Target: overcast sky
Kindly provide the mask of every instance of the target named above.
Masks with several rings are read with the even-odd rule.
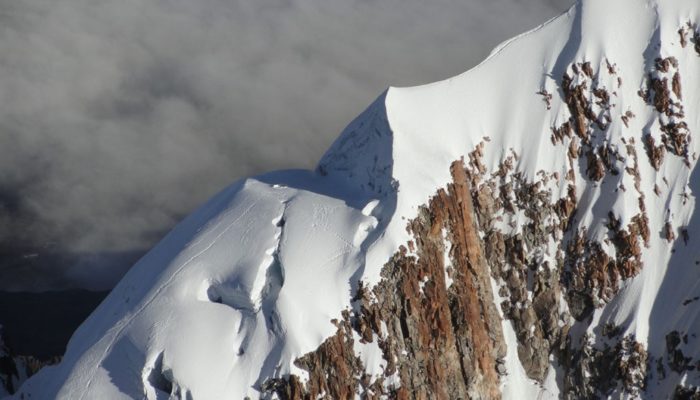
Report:
[[[568,9],[572,0],[131,0],[0,0],[0,243],[0,289],[44,289],[69,287],[110,288],[135,258],[144,252],[181,218],[221,188],[240,177],[280,168],[312,168],[341,129],[388,86],[409,86],[443,79],[467,70],[483,59],[495,45]]]

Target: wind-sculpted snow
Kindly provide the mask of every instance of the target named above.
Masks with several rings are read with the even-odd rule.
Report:
[[[20,393],[49,398],[183,398],[208,399],[271,396],[306,398],[310,396],[429,398],[449,392],[487,398],[666,398],[700,393],[700,318],[700,258],[695,194],[700,188],[697,166],[700,125],[700,3],[694,0],[582,0],[562,16],[497,48],[485,62],[460,76],[417,88],[391,88],[349,125],[314,171],[281,171],[233,184],[184,221],[138,264],[72,338],[64,362],[42,371],[23,386]],[[475,304],[477,298],[485,313],[461,313]],[[485,342],[476,365],[470,349]],[[501,320],[501,330],[484,328],[485,321]],[[465,262],[460,245],[479,257]],[[425,374],[426,356],[437,374]],[[428,332],[449,335],[434,340]],[[453,369],[452,360],[459,359],[461,370]],[[464,281],[467,271],[479,279]],[[434,377],[453,376],[444,384]],[[475,221],[463,227],[453,221]]]
[[[177,227],[161,244],[139,262],[71,340],[66,357],[60,366],[44,370],[22,390],[29,392],[41,391],[42,396],[66,398],[158,398],[166,388],[181,397],[218,398],[226,394],[234,398],[254,393],[261,380],[294,372],[293,359],[311,350],[334,331],[329,321],[350,301],[350,278],[363,264],[362,245],[378,223],[376,218],[331,197],[308,190],[296,189],[284,183],[268,184],[249,178],[224,191]],[[303,176],[307,183],[322,188],[327,183],[307,172],[286,173],[287,183]]]

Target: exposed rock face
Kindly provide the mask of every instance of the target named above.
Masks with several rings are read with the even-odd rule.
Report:
[[[0,395],[7,393],[14,393],[15,389],[16,389],[15,384],[19,377],[19,373],[16,366],[15,361],[6,345],[5,345],[1,335],[1,329],[0,332]]]
[[[7,394],[13,394],[21,385],[26,379],[35,374],[44,366],[54,364],[60,361],[60,358],[56,358],[46,361],[42,361],[30,356],[18,356],[13,354],[11,350],[5,344],[2,337],[2,326],[0,326],[0,396]]]
[[[538,183],[528,183],[520,174],[514,173],[514,164],[517,158],[516,154],[508,155],[496,173],[488,178],[481,172],[480,147],[476,151],[470,154],[470,177],[474,187],[473,194],[480,229],[484,234],[486,256],[493,277],[499,285],[499,295],[503,299],[500,305],[505,318],[511,320],[518,340],[518,356],[529,378],[540,380],[545,377],[549,364],[549,352],[558,345],[562,331],[560,327],[568,324],[568,314],[560,308],[561,289],[560,278],[557,265],[543,259],[541,251],[547,248],[552,240],[557,239],[576,206],[567,202],[576,200],[569,197],[562,202],[553,202],[546,185],[556,181],[554,176],[542,176]],[[529,221],[516,226],[515,213],[522,213]],[[496,227],[509,220],[509,227],[514,229],[510,234]]]
[[[296,361],[298,366],[309,372],[309,380],[305,386],[296,375],[292,375],[286,380],[273,380],[266,382],[263,386],[263,391],[275,392],[283,399],[314,399],[321,398],[346,399],[351,398],[362,384],[364,394],[370,394],[373,387],[368,386],[368,377],[364,377],[364,369],[360,360],[354,353],[353,345],[354,341],[353,328],[349,322],[350,316],[348,312],[344,312],[342,321],[333,320],[338,328],[337,333],[322,344],[317,351],[308,354]],[[383,386],[378,386],[380,394]]]
[[[651,134],[646,134],[643,139],[644,141],[646,152],[652,166],[658,171],[663,162],[665,151],[665,147],[662,145],[656,146],[655,140]]]
[[[501,323],[511,324],[516,335],[518,360],[529,378],[544,382],[554,358],[564,371],[562,398],[573,399],[606,397],[616,393],[636,397],[646,389],[651,359],[645,347],[631,335],[621,336],[619,327],[605,326],[599,334],[607,339],[597,341],[588,331],[574,336],[569,332],[574,324],[589,325],[592,312],[615,299],[623,281],[637,276],[643,267],[642,252],[650,244],[652,232],[648,218],[637,151],[640,142],[653,168],[660,171],[666,151],[688,163],[690,134],[684,121],[682,83],[678,61],[671,57],[655,59],[646,86],[638,94],[658,113],[658,131],[623,137],[612,131],[616,92],[623,82],[617,66],[606,59],[599,71],[589,62],[573,63],[559,82],[570,118],[552,129],[552,146],[564,145],[568,161],[568,173],[539,171],[535,180],[528,180],[517,170],[518,154],[511,149],[491,174],[482,162],[487,137],[471,152],[467,163],[455,162],[451,168],[453,183],[438,192],[406,227],[414,239],[401,248],[383,269],[381,282],[373,289],[360,285],[352,311],[347,309],[336,323],[338,331],[317,350],[297,360],[296,365],[310,375],[304,383],[297,375],[267,382],[265,389],[287,399],[348,398],[358,393],[367,398],[387,395],[394,398],[499,398],[499,374],[507,373],[503,361],[506,352]],[[618,182],[619,195],[630,197],[639,209],[625,225],[612,210],[600,228],[607,231],[606,240],[596,240],[577,220],[576,170],[585,171],[585,177],[596,183],[608,178]],[[354,348],[356,343],[378,343],[386,360],[382,375],[370,376]],[[694,366],[678,347],[680,340],[671,334],[665,361],[658,360],[663,368],[680,373]],[[538,93],[549,111],[555,97],[544,87]],[[672,226],[654,227],[672,243],[676,237]],[[635,115],[632,109],[618,114],[627,129]],[[698,35],[689,25],[678,33],[687,42]],[[678,386],[676,398],[690,398],[695,389]],[[629,190],[623,184],[623,175],[630,177],[635,186]],[[563,198],[553,195],[565,187]],[[654,185],[654,194],[662,195],[658,185]],[[491,279],[498,292],[491,293]]]
[[[500,291],[502,315],[512,324],[518,340],[517,357],[530,378],[541,381],[547,376],[553,354],[565,370],[567,377],[562,391],[565,398],[596,398],[618,389],[634,396],[644,389],[647,376],[647,352],[631,335],[620,339],[612,328],[607,331],[613,343],[597,349],[587,335],[575,343],[569,333],[572,316],[581,319],[614,297],[621,281],[637,274],[642,266],[639,256],[643,245],[649,241],[648,223],[642,211],[624,230],[613,214],[609,216],[608,227],[616,253],[610,257],[599,243],[589,240],[585,231],[579,232],[566,241],[561,241],[567,231],[573,229],[572,219],[576,209],[575,189],[570,185],[567,197],[554,200],[549,186],[557,184],[556,175],[541,174],[538,182],[530,183],[513,170],[518,154],[508,155],[493,175],[487,176],[480,156],[487,142],[482,142],[469,156],[469,163],[455,162],[451,168],[453,183],[438,192],[406,227],[415,239],[402,248],[383,269],[381,282],[371,289],[361,285],[355,297],[354,310],[345,310],[340,320],[333,320],[338,332],[316,350],[298,359],[295,365],[309,373],[305,383],[297,376],[268,381],[262,389],[287,399],[352,398],[357,392],[368,399],[387,395],[393,398],[499,398],[499,374],[506,373],[503,361],[506,349],[490,281],[492,277]],[[380,376],[368,375],[355,349],[356,343],[377,343],[384,356],[385,368]],[[507,221],[515,228],[514,217],[519,211],[529,220],[508,234],[498,227]],[[543,251],[557,250],[552,260],[543,260]]]
[[[581,339],[580,348],[572,351],[569,343],[561,358],[566,364],[567,373],[564,379],[564,399],[593,399],[604,398],[611,395],[614,390],[621,390],[634,397],[638,396],[644,390],[647,378],[648,356],[644,346],[631,337],[617,338],[613,346],[606,343],[602,349],[595,348],[592,344],[593,338],[586,334]]]
[[[608,227],[616,254],[610,257],[599,243],[588,239],[585,230],[575,233],[568,241],[560,241],[571,228],[576,209],[575,187],[570,183],[567,196],[560,199],[553,198],[550,185],[558,184],[557,175],[542,173],[537,182],[527,182],[514,168],[518,154],[508,155],[494,174],[487,176],[481,158],[486,140],[470,153],[467,167],[458,162],[452,164],[453,183],[445,190],[441,189],[407,226],[415,240],[403,247],[384,268],[382,282],[371,290],[361,285],[356,297],[356,310],[344,312],[341,321],[335,321],[339,331],[317,350],[297,360],[297,366],[310,373],[306,384],[296,376],[268,382],[265,389],[286,398],[348,398],[359,392],[368,398],[383,395],[399,398],[499,398],[498,373],[505,373],[502,363],[505,352],[500,319],[492,299],[489,273],[497,283],[503,316],[513,325],[518,341],[518,359],[530,378],[542,381],[548,372],[551,354],[555,355],[567,372],[563,393],[566,398],[593,398],[610,393],[620,384],[620,390],[634,396],[644,389],[647,375],[647,352],[633,337],[625,337],[601,349],[594,347],[587,336],[573,344],[569,331],[572,317],[582,319],[614,297],[622,280],[635,276],[641,270],[640,250],[650,239],[643,198],[639,198],[640,212],[625,229],[613,214],[609,215]],[[353,349],[355,340],[366,344],[377,340],[387,362],[382,376],[370,377]],[[636,154],[628,149],[635,162],[627,173],[638,176]],[[529,222],[516,226],[514,216],[522,212]],[[556,249],[555,257],[544,261],[542,253]],[[508,233],[499,227],[505,220],[515,229]],[[449,266],[442,253],[449,248]],[[400,388],[391,384],[400,381]]]
[[[501,323],[511,324],[516,336],[518,360],[529,378],[544,382],[554,359],[565,371],[560,396],[570,399],[628,396],[637,397],[645,391],[653,358],[633,335],[622,336],[620,327],[590,327],[573,336],[570,330],[575,323],[587,328],[592,312],[613,300],[624,281],[638,275],[643,268],[642,255],[652,239],[654,229],[672,243],[677,238],[671,225],[650,227],[637,150],[642,148],[654,169],[660,171],[666,151],[688,163],[690,134],[684,119],[682,76],[676,58],[656,58],[640,96],[656,111],[658,131],[642,131],[625,138],[611,129],[616,111],[626,129],[637,115],[631,110],[615,111],[615,98],[623,80],[617,65],[606,59],[599,71],[591,62],[573,63],[561,79],[560,87],[570,119],[552,128],[551,143],[565,148],[569,169],[566,173],[539,171],[535,180],[528,180],[517,170],[518,154],[511,149],[491,174],[481,160],[490,139],[486,138],[471,152],[467,163],[455,162],[451,168],[453,182],[445,189],[440,189],[407,228],[414,239],[401,248],[383,269],[381,282],[373,289],[360,285],[352,311],[347,309],[336,323],[338,331],[317,350],[297,360],[296,365],[310,374],[305,382],[296,376],[268,382],[266,389],[285,398],[348,398],[358,393],[367,398],[499,398],[499,374],[507,373],[503,361],[505,349]],[[579,226],[576,184],[577,169],[593,182],[614,180],[621,196],[628,196],[638,208],[625,225],[612,210],[598,228],[607,231],[605,240],[593,239],[586,226]],[[680,338],[669,333],[666,358],[656,360],[662,369],[681,373],[695,366],[679,347]],[[354,348],[356,343],[377,343],[385,358],[383,374],[370,376]],[[684,45],[697,42],[698,31],[690,24],[678,31]],[[698,389],[679,386],[675,398],[696,398]],[[549,111],[555,100],[552,92],[544,88],[538,92]],[[628,189],[622,184],[625,174],[635,185]],[[655,183],[653,192],[659,197],[663,192]],[[553,194],[566,187],[563,198]],[[498,292],[491,293],[491,280]]]
[[[611,94],[606,87],[598,82],[597,76],[590,62],[572,64],[570,70],[563,75],[561,85],[565,101],[571,114],[570,121],[566,122],[559,128],[553,128],[554,134],[552,138],[553,143],[563,142],[564,136],[572,138],[572,130],[577,140],[570,141],[570,158],[577,158],[581,153],[585,156],[587,163],[586,170],[590,179],[600,181],[608,171],[615,175],[620,173],[614,164],[621,158],[614,147],[596,140],[594,133],[595,128],[602,131],[607,130],[612,120],[611,113],[612,106],[611,101]],[[617,70],[608,62],[607,71],[611,77],[617,77]],[[634,114],[624,114],[625,118],[629,119]],[[617,84],[622,85],[619,79]]]
[[[673,400],[696,400],[700,399],[700,388],[696,387],[692,387],[688,388],[680,385],[676,387],[673,396]]]
[[[501,321],[492,293],[488,267],[477,230],[467,174],[461,162],[454,162],[451,169],[453,181],[445,191],[441,189],[407,226],[416,240],[408,245],[412,250],[403,247],[383,269],[381,282],[371,290],[361,285],[355,299],[356,310],[344,312],[342,320],[336,322],[338,333],[323,343],[319,349],[297,360],[296,365],[309,373],[309,380],[303,385],[296,376],[268,383],[265,389],[274,390],[281,398],[300,399],[330,398],[335,399],[351,398],[357,391],[368,398],[387,394],[399,399],[493,399],[500,398],[499,371],[503,372],[502,362],[506,349],[501,328]],[[386,362],[384,373],[379,377],[365,376],[360,361],[353,351],[354,340],[366,343],[377,341]],[[401,387],[394,387],[391,382],[398,378]],[[450,264],[445,266],[445,251]]]
[[[669,152],[684,159],[687,166],[690,158],[688,147],[690,136],[688,125],[684,120],[685,116],[683,101],[681,77],[678,60],[674,57],[656,58],[654,70],[649,73],[645,99],[649,104],[654,106],[659,115],[659,122],[661,133],[661,142]],[[653,165],[658,171],[658,161],[655,152],[651,150],[650,159]],[[653,138],[649,138],[650,145],[653,149]]]

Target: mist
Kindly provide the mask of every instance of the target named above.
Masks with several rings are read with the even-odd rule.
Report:
[[[129,266],[196,206],[236,179],[279,168],[312,168],[344,126],[388,86],[412,86],[450,77],[477,65],[498,43],[533,27],[566,10],[573,0],[433,0],[270,0],[248,1],[214,0],[19,0],[0,2],[0,262],[0,290],[41,290],[70,288],[107,289],[112,287]]]

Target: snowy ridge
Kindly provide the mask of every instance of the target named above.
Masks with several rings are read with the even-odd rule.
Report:
[[[700,361],[699,331],[700,251],[696,245],[700,233],[695,201],[700,179],[695,169],[700,140],[691,140],[700,130],[700,52],[693,36],[700,21],[700,5],[694,0],[582,0],[562,16],[497,48],[487,60],[469,72],[444,81],[414,88],[391,88],[349,125],[320,162],[317,171],[282,171],[244,180],[224,190],[180,224],[159,245],[139,261],[72,338],[62,364],[44,369],[20,389],[36,398],[184,398],[205,399],[259,397],[266,380],[292,375],[309,378],[293,361],[314,350],[337,330],[330,321],[351,308],[359,280],[371,287],[381,281],[380,271],[394,253],[411,239],[405,224],[436,191],[451,182],[450,165],[480,148],[483,177],[493,176],[508,158],[526,182],[540,182],[554,202],[568,197],[574,187],[576,210],[573,227],[557,241],[551,238],[536,256],[543,263],[556,264],[558,244],[580,234],[614,258],[619,251],[610,235],[611,224],[626,228],[645,215],[650,235],[638,256],[642,266],[609,295],[603,289],[591,314],[580,322],[570,316],[572,342],[590,336],[593,347],[607,343],[600,330],[605,324],[621,328],[621,335],[634,337],[652,358],[665,364],[675,348],[693,362]],[[502,323],[508,349],[500,387],[504,398],[515,398],[523,393],[542,398],[559,397],[564,377],[553,358],[543,384],[530,379],[520,363],[515,327],[505,316]],[[666,398],[680,385],[700,386],[700,377],[686,367],[651,373],[643,397]],[[356,348],[367,371],[376,377],[387,365],[377,345],[357,343]],[[530,220],[522,213],[513,217],[503,214],[496,228],[511,235]],[[656,145],[665,156],[656,166],[652,155]],[[618,386],[609,395],[616,398],[631,397]],[[590,112],[574,115],[582,101],[590,106]],[[669,350],[674,331],[682,338]],[[672,85],[677,72],[683,89]],[[503,282],[493,281],[495,294]],[[574,158],[571,149],[584,149]]]
[[[361,264],[360,246],[376,223],[375,219],[330,197],[280,184],[268,184],[255,180],[246,180],[224,191],[178,227],[126,277],[95,313],[111,318],[90,318],[70,341],[68,354],[61,366],[43,371],[28,386],[50,374],[69,374],[53,388],[41,388],[53,396],[70,398],[91,397],[97,393],[103,398],[133,397],[138,392],[154,399],[170,385],[162,382],[183,382],[183,386],[171,388],[184,398],[188,393],[205,398],[217,398],[223,393],[255,393],[250,384],[259,385],[264,378],[290,373],[292,358],[314,349],[323,338],[333,333],[333,326],[328,322],[349,302],[350,288],[348,283]],[[307,185],[318,179],[305,172],[288,172],[283,174],[286,180],[303,179]],[[114,373],[134,363],[142,366],[114,385]],[[71,363],[77,364],[74,370],[61,370]],[[107,329],[104,337],[94,334],[101,329]],[[166,265],[163,271],[148,267]],[[142,353],[141,348],[160,349]]]

